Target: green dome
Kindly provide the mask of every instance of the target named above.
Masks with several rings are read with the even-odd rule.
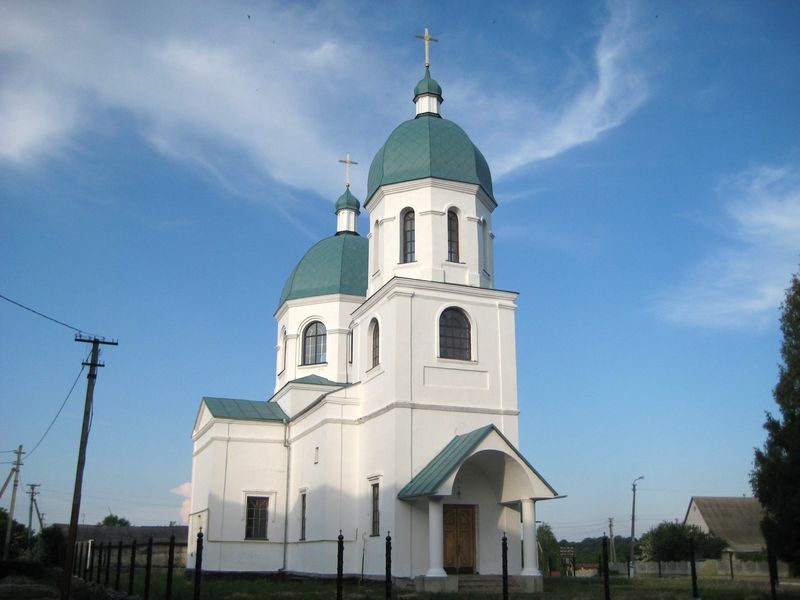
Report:
[[[489,197],[494,201],[491,173],[485,158],[463,130],[456,124],[437,115],[421,115],[416,118],[402,123],[393,131],[384,145],[378,151],[371,164],[368,177],[367,204],[380,186],[395,183],[430,177],[480,185]]]
[[[282,306],[287,300],[333,294],[343,294],[366,297],[368,268],[368,243],[366,239],[354,233],[344,232],[322,240],[309,249],[289,276],[282,290],[278,307]]]
[[[349,187],[347,187],[345,191],[338,199],[335,206],[335,213],[337,213],[341,210],[346,209],[351,209],[356,211],[356,214],[360,214],[360,204],[356,197],[350,192]]]
[[[424,78],[418,82],[414,89],[414,101],[419,96],[425,94],[431,94],[439,96],[440,100],[442,99],[442,89],[438,82],[430,77],[429,67],[426,67],[426,70]]]

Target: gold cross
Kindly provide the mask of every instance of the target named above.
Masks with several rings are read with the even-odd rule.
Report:
[[[350,186],[350,165],[354,165],[358,164],[358,162],[351,160],[351,156],[348,152],[345,159],[339,159],[339,162],[345,164],[346,186],[348,189]]]
[[[424,30],[424,35],[415,35],[416,38],[424,40],[425,46],[425,66],[430,68],[430,42],[438,42],[439,40],[430,36],[427,26]]]

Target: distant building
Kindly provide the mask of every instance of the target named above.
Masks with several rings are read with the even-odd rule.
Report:
[[[738,553],[759,552],[766,549],[766,543],[761,532],[760,523],[763,517],[763,510],[758,500],[751,497],[692,497],[684,519],[684,525],[695,525],[705,532],[709,532],[725,540],[728,544],[728,549]]]

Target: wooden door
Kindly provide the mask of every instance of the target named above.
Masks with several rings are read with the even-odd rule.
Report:
[[[470,574],[475,572],[476,553],[475,518],[475,507],[471,505],[444,505],[443,509],[444,533],[444,568],[446,572]]]

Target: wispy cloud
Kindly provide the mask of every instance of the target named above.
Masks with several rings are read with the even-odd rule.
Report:
[[[191,491],[192,487],[191,482],[185,482],[180,485],[169,490],[172,493],[184,498],[180,511],[181,522],[188,525],[188,519],[191,508]]]
[[[555,110],[544,111],[524,102],[511,113],[515,118],[530,122],[535,116],[535,123],[528,129],[521,142],[507,145],[494,166],[495,175],[500,177],[525,165],[552,158],[571,149],[597,139],[602,133],[622,124],[648,97],[648,87],[644,72],[636,63],[636,57],[641,54],[642,44],[631,4],[611,3],[610,19],[606,23],[594,52],[594,76],[566,102]],[[512,127],[510,131],[520,131]]]
[[[721,181],[718,192],[728,198],[720,227],[725,238],[717,249],[693,266],[683,281],[659,294],[653,305],[656,314],[668,321],[689,325],[715,327],[733,327],[762,326],[773,321],[791,277],[800,260],[800,165],[779,167],[760,166]]]

